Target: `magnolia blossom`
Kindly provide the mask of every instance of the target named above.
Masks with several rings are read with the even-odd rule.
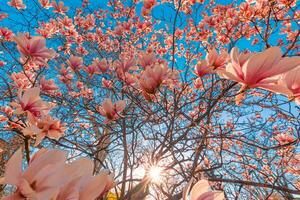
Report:
[[[13,194],[4,198],[4,199],[15,200],[27,199],[38,200],[59,200],[75,198],[81,200],[92,200],[102,196],[114,185],[112,177],[105,171],[101,171],[99,175],[93,177],[93,170],[94,166],[92,161],[86,158],[80,158],[70,163],[66,163],[66,156],[65,152],[58,150],[54,150],[40,149],[32,158],[26,170],[22,172],[22,152],[20,148],[9,160],[6,165],[4,177],[1,182],[3,184],[15,185],[17,188]]]
[[[8,6],[9,5],[18,9],[25,9],[26,7],[26,6],[23,2],[23,0],[10,0],[12,1],[8,2]]]
[[[227,52],[224,50],[220,53],[222,54],[218,54],[216,50],[214,48],[207,54],[206,59],[208,66],[212,66],[215,70],[216,69],[225,65],[227,62],[229,56]]]
[[[100,72],[98,67],[94,65],[89,65],[86,69],[85,67],[85,71],[90,75],[88,76],[92,76],[96,74],[100,74],[102,72]]]
[[[59,89],[57,85],[55,84],[53,79],[47,80],[46,80],[44,76],[40,79],[40,87],[43,92],[51,93]]]
[[[165,80],[168,78],[168,68],[166,65],[162,64],[157,64],[152,67],[149,67],[145,69],[145,70],[142,74],[139,81],[141,89],[145,92],[149,93],[150,94],[155,94],[155,93],[157,89],[163,82]]]
[[[213,72],[213,68],[210,66],[208,64],[206,60],[202,60],[198,62],[195,67],[195,74],[200,77],[204,76],[205,75],[209,74]]]
[[[13,32],[10,30],[6,28],[0,28],[0,38],[3,38],[4,40],[11,41],[11,40],[13,36]]]
[[[97,67],[102,73],[104,73],[109,69],[109,65],[107,63],[105,59],[100,60],[97,58],[93,60],[92,65],[93,66]]]
[[[224,193],[221,191],[212,191],[210,190],[210,186],[207,180],[200,180],[193,186],[189,194],[190,198],[188,199],[193,200],[224,200]],[[183,200],[187,200],[188,192],[190,189],[193,180],[193,178],[185,189],[183,193]]]
[[[203,87],[203,83],[201,79],[202,78],[198,78],[194,80],[193,83],[195,88],[198,89],[202,89]]]
[[[74,70],[76,70],[80,69],[83,65],[83,61],[82,57],[75,56],[71,55],[68,61],[69,66]]]
[[[16,108],[15,113],[18,114],[22,114],[26,112],[30,112],[32,115],[36,117],[41,115],[44,112],[50,109],[46,102],[43,101],[40,97],[40,89],[36,87],[34,88],[32,88],[26,89],[23,95],[21,90],[18,94],[18,103],[16,102],[12,102],[11,105]]]
[[[113,86],[113,82],[109,80],[107,80],[104,78],[102,78],[102,86],[106,88],[111,89]]]
[[[120,113],[124,110],[126,105],[126,101],[124,100],[117,101],[117,102],[113,104],[111,100],[112,99],[105,99],[101,106],[97,108],[98,112],[103,116],[107,118],[105,121],[105,123],[108,123],[110,121],[117,120],[121,115]]]
[[[55,54],[54,50],[53,50],[46,48],[46,42],[44,38],[39,36],[35,36],[29,39],[26,35],[22,34],[18,34],[18,36],[13,37],[14,41],[17,43],[17,47],[19,51],[23,57],[28,57],[34,62],[37,64],[42,64],[40,65],[46,64],[47,60],[52,58],[56,55]]]
[[[237,48],[233,48],[230,54],[230,58],[231,60],[224,70],[220,70],[219,73],[222,77],[236,81],[243,84],[244,89],[249,88],[254,88],[258,87],[266,89],[273,91],[279,92],[284,89],[279,85],[277,83],[279,79],[279,75],[291,70],[300,65],[300,57],[282,57],[281,51],[279,47],[272,47],[262,52],[258,53],[239,54]]]
[[[54,13],[65,14],[65,11],[66,13],[69,9],[68,7],[64,6],[64,2],[63,1],[59,1],[57,4],[56,1],[53,1],[52,3],[52,7],[55,9],[53,11]]]
[[[35,146],[37,146],[46,136],[49,138],[57,140],[62,136],[66,128],[65,128],[63,124],[61,124],[60,120],[54,119],[51,116],[47,115],[42,115],[41,119],[37,119],[34,117],[29,112],[28,117],[28,121],[30,125],[22,130],[22,131],[25,136],[27,135],[31,136],[36,135],[36,139]]]

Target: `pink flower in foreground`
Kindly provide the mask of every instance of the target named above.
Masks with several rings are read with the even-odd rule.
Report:
[[[107,118],[106,123],[110,121],[118,119],[121,115],[119,114],[125,109],[126,103],[126,101],[124,100],[117,101],[117,102],[113,104],[111,100],[112,99],[105,99],[101,106],[97,109],[99,113],[103,116]]]
[[[30,126],[23,129],[22,131],[25,136],[27,135],[31,136],[36,135],[36,139],[35,146],[36,146],[46,137],[57,140],[63,135],[66,128],[65,128],[63,124],[61,124],[60,120],[56,120],[52,118],[52,117],[48,115],[44,115],[39,119],[34,118],[29,112],[28,117],[28,121],[30,124]]]
[[[206,59],[208,66],[212,66],[215,70],[216,69],[225,65],[226,64],[229,57],[228,53],[226,51],[222,51],[219,55],[217,52],[214,48],[210,51],[209,51],[206,57]]]
[[[1,182],[3,184],[8,184],[15,185],[17,188],[15,192],[9,196],[3,198],[5,199],[16,200],[26,199],[45,200],[69,199],[72,197],[80,200],[95,199],[104,195],[114,184],[111,176],[105,171],[101,171],[98,176],[93,176],[93,170],[94,166],[92,161],[86,158],[80,158],[70,163],[66,163],[66,156],[65,152],[58,150],[54,150],[40,149],[32,158],[26,170],[22,172],[22,152],[20,148],[7,162],[5,171],[4,178]]]
[[[190,200],[224,200],[224,193],[221,191],[212,191],[210,190],[210,186],[207,180],[200,180],[193,186],[190,192]],[[187,200],[188,192],[190,188],[190,186],[192,182],[190,182],[190,183],[187,187],[183,193],[183,200]]]
[[[278,91],[287,95],[296,100],[296,103],[300,105],[300,66],[297,67],[297,68],[288,72],[283,75],[281,80],[279,81],[279,85],[283,85],[286,86],[287,90],[282,92],[283,91]]]
[[[27,57],[28,57],[37,64],[46,64],[47,60],[52,58],[56,55],[55,54],[54,50],[53,50],[46,48],[46,42],[44,38],[39,36],[35,36],[31,38],[29,38],[23,34],[18,34],[18,36],[13,37],[14,41],[17,43],[17,47],[22,56]]]
[[[23,2],[23,0],[10,0],[12,1],[8,2],[8,6],[9,5],[16,8],[17,9],[25,9],[26,7],[26,6]]]
[[[53,79],[47,80],[46,80],[44,76],[40,79],[40,87],[43,92],[52,93],[57,90],[59,89],[57,85],[55,84]]]
[[[233,48],[230,54],[231,61],[224,70],[220,70],[219,73],[222,77],[238,82],[244,85],[244,88],[255,88],[257,87],[279,92],[282,88],[277,83],[279,79],[279,75],[291,70],[300,65],[300,57],[295,57],[283,58],[279,47],[272,47],[260,53],[244,54],[239,54],[237,48]]]
[[[30,112],[32,115],[36,117],[41,115],[44,112],[50,109],[46,102],[43,101],[40,97],[40,89],[36,87],[34,88],[32,88],[26,89],[24,93],[22,94],[21,90],[18,95],[18,103],[14,102],[11,103],[13,107],[17,108],[16,109],[15,113],[17,114],[21,114],[26,112]]]
[[[140,78],[140,86],[143,91],[148,93],[151,94],[155,94],[155,93],[157,89],[163,82],[165,80],[168,78],[168,68],[166,65],[162,64],[157,64],[153,66],[146,68],[141,77]]]

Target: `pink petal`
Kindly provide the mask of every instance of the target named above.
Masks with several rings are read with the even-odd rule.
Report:
[[[198,198],[203,194],[207,192],[208,190],[209,192],[210,186],[208,182],[209,181],[204,180],[201,180],[199,181],[195,184],[191,190],[190,195],[190,199],[193,200],[199,200]]]
[[[5,178],[5,183],[13,185],[18,185],[22,176],[22,150],[21,148],[17,150],[9,160],[6,165],[4,176]]]
[[[30,164],[26,171],[25,171],[23,176],[30,182],[33,180],[37,172],[45,166],[51,164],[56,164],[65,163],[66,159],[66,155],[64,151],[58,150],[52,150],[40,149],[32,158]]]
[[[86,184],[85,183],[82,190],[80,193],[80,200],[89,200],[97,198],[99,195],[103,193],[110,181],[107,172],[102,171],[98,176],[93,177],[89,180],[88,180]]]
[[[272,66],[278,63],[282,56],[281,51],[279,47],[272,47],[260,53],[258,53],[249,58],[245,63],[242,68],[242,69],[244,76],[245,83],[250,86],[256,83],[264,78],[267,78],[264,75]],[[272,71],[273,75],[279,74],[275,71]]]

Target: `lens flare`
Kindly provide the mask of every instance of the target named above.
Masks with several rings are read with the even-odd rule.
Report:
[[[151,166],[148,173],[149,177],[150,178],[152,182],[157,183],[161,182],[162,180],[162,175],[163,169],[161,167],[157,166]]]

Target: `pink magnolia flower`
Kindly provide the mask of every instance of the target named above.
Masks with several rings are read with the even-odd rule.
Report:
[[[113,82],[109,80],[107,80],[104,78],[102,78],[102,86],[106,88],[111,89],[113,86]]]
[[[4,40],[11,41],[11,40],[13,36],[13,32],[10,30],[6,28],[0,28],[0,38],[3,38]]]
[[[218,54],[216,50],[214,48],[210,51],[209,51],[206,57],[206,59],[208,66],[212,66],[215,70],[216,69],[225,65],[227,62],[229,56],[227,52],[223,50],[221,53],[222,54]]]
[[[197,78],[197,79],[193,81],[194,85],[195,88],[198,89],[202,89],[203,87],[203,83],[201,79],[202,78]]]
[[[206,60],[202,60],[200,61],[199,61],[195,67],[195,74],[200,77],[205,76],[203,75],[211,74],[213,72],[213,68],[210,66],[208,64]]]
[[[114,184],[112,177],[105,171],[101,171],[98,176],[93,176],[93,172],[94,166],[92,161],[86,158],[80,158],[70,163],[66,163],[66,156],[65,152],[58,150],[54,150],[40,149],[31,159],[27,169],[23,173],[22,168],[22,152],[20,148],[9,160],[7,163],[5,171],[4,178],[1,182],[3,184],[8,184],[15,185],[17,188],[15,192],[9,196],[3,198],[5,199],[14,200],[28,199],[45,200],[49,199],[54,200],[75,198],[81,200],[86,200],[95,199],[104,195]]]
[[[190,192],[190,200],[224,200],[224,193],[221,191],[212,191],[210,190],[210,186],[207,180],[200,180],[193,186]],[[191,186],[193,179],[192,179],[188,185],[183,193],[183,200],[187,200],[188,192]]]
[[[25,136],[27,135],[31,136],[36,135],[36,139],[35,146],[36,146],[46,137],[57,140],[62,136],[65,130],[64,124],[61,124],[60,120],[56,120],[51,117],[52,116],[46,115],[42,115],[41,119],[36,119],[33,115],[29,113],[28,116],[28,121],[30,125],[22,130],[22,131]]]
[[[25,9],[26,7],[26,6],[23,2],[23,0],[10,0],[12,1],[8,2],[8,6],[9,5],[16,8],[17,9]]]
[[[124,100],[117,101],[117,102],[113,104],[111,100],[112,99],[105,99],[101,106],[97,109],[99,113],[103,116],[107,118],[107,120],[105,120],[106,123],[110,121],[116,120],[121,116],[120,113],[124,110],[126,105],[126,101]]]
[[[107,63],[105,59],[100,60],[97,58],[93,60],[92,65],[96,67],[103,73],[104,73],[109,69],[109,65]]]
[[[166,65],[162,64],[157,64],[152,67],[150,67],[146,68],[144,72],[142,74],[139,81],[141,89],[146,92],[150,94],[155,94],[155,93],[157,89],[163,82],[165,80],[168,78],[168,68]]]
[[[53,79],[47,80],[46,80],[44,76],[40,79],[40,87],[43,92],[52,93],[57,90],[59,89],[57,85],[55,84]]]
[[[86,69],[85,67],[85,71],[91,76],[96,75],[94,74],[99,74],[102,72],[100,72],[98,67],[94,65],[89,65]]]
[[[53,50],[46,48],[46,42],[44,38],[39,36],[35,36],[31,38],[29,38],[23,34],[18,34],[18,36],[13,37],[14,41],[17,43],[17,47],[22,56],[27,57],[28,57],[37,64],[46,64],[47,60],[52,58],[55,56],[55,52]]]
[[[278,86],[283,85],[286,87],[286,91],[278,91],[285,94],[296,100],[296,103],[300,105],[300,66],[299,66],[296,68],[288,72],[283,75],[281,81],[280,79]]]
[[[14,185],[18,188],[13,194],[4,198],[8,200],[35,199],[50,199],[51,197],[65,181],[68,181],[68,176],[62,179],[61,177],[67,174],[62,173],[64,168],[64,164],[66,160],[65,153],[61,151],[55,150],[47,150],[43,149],[36,153],[33,158],[32,158],[26,171],[22,172],[22,152],[20,148],[9,160],[6,165],[3,184],[7,184]]]
[[[76,70],[80,69],[83,65],[83,61],[82,57],[75,56],[71,55],[68,61],[69,66],[74,70]]]
[[[53,1],[52,3],[52,7],[55,9],[53,11],[54,13],[65,14],[65,11],[66,13],[69,9],[68,7],[64,6],[64,2],[63,1],[59,1],[57,4],[56,1]]]
[[[295,57],[283,58],[279,47],[272,47],[260,53],[243,54],[239,54],[237,48],[233,48],[230,54],[231,61],[224,70],[219,70],[219,73],[222,77],[233,80],[242,84],[244,88],[254,88],[258,87],[278,92],[284,89],[277,84],[280,75],[297,67],[300,63],[300,57]]]
[[[30,112],[33,116],[38,117],[36,116],[41,116],[42,113],[50,109],[46,102],[43,101],[40,97],[40,89],[36,87],[34,88],[32,88],[26,89],[23,95],[21,90],[18,94],[18,103],[14,102],[11,103],[13,107],[15,107],[16,108],[15,113],[17,114],[21,114],[26,112]]]

